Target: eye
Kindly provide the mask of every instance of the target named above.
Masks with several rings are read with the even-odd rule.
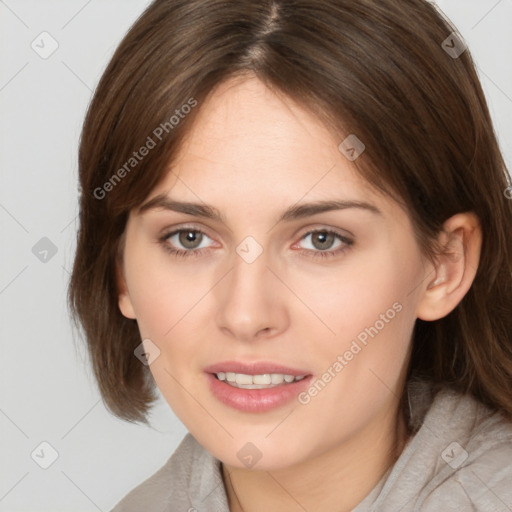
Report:
[[[312,230],[302,236],[301,240],[306,240],[309,236],[311,240],[309,247],[300,252],[310,253],[309,254],[314,257],[327,257],[336,256],[347,250],[353,243],[353,241],[347,237],[333,230],[325,229],[319,229],[317,230]],[[338,244],[336,246],[336,240],[338,240]]]
[[[198,256],[208,248],[200,245],[207,239],[211,239],[203,232],[197,229],[191,228],[180,228],[164,235],[160,240],[166,250],[170,253],[174,255],[183,257]]]
[[[195,257],[200,256],[211,247],[202,243],[211,238],[202,231],[194,228],[182,227],[164,235],[159,240],[165,250],[171,254],[178,257]],[[339,255],[348,249],[354,243],[351,239],[333,230],[327,229],[312,230],[302,236],[301,241],[311,237],[310,248],[301,248],[300,252],[308,256],[325,258]]]

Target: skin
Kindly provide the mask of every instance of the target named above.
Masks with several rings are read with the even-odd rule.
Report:
[[[273,510],[350,510],[358,504],[396,460],[407,439],[398,400],[402,393],[415,319],[436,320],[453,310],[471,286],[478,266],[482,229],[472,213],[457,214],[447,221],[439,239],[453,254],[431,262],[419,251],[409,217],[397,204],[377,193],[357,175],[353,164],[337,148],[342,140],[294,101],[275,94],[254,77],[241,80],[232,79],[220,85],[202,106],[198,118],[164,180],[149,194],[148,201],[161,194],[180,200],[211,204],[225,216],[225,223],[160,208],[131,212],[125,232],[123,260],[119,270],[119,308],[127,318],[137,319],[142,339],[151,339],[161,352],[149,367],[165,399],[198,442],[223,462],[223,475],[231,511],[255,512]],[[403,308],[306,406],[295,401],[265,413],[244,413],[222,404],[209,392],[203,367],[224,360],[254,361],[265,360],[305,369],[318,378],[345,352],[359,333],[372,325],[397,301]],[[362,200],[379,207],[381,215],[355,208],[325,212],[300,219],[275,223],[278,217],[288,206],[326,199]],[[194,246],[207,250],[197,257],[179,258],[166,251],[164,246],[190,251],[176,235],[164,242],[160,237],[179,227],[197,229],[206,234]],[[333,229],[354,241],[344,252],[326,259],[312,255],[322,251],[321,239],[305,233],[312,229]],[[251,264],[240,257],[235,248],[248,236],[253,236],[263,251]],[[263,454],[255,467],[248,469],[236,454],[249,441]],[[323,251],[334,251],[345,243],[336,238]]]

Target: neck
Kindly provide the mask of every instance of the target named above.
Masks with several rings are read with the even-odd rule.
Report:
[[[315,457],[286,468],[271,471],[242,469],[222,464],[223,475],[230,512],[261,512],[271,510],[286,510],[290,512],[303,512],[304,510],[349,511],[359,504],[394,463],[403,449],[407,438],[407,433],[404,419],[397,406],[387,418],[379,417],[349,440]]]

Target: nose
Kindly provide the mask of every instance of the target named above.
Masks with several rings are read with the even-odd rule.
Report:
[[[289,317],[285,302],[285,288],[274,272],[269,268],[266,254],[264,251],[256,260],[249,263],[236,255],[234,267],[222,281],[217,291],[218,307],[216,314],[216,321],[219,328],[226,335],[237,340],[246,342],[271,338],[286,330],[289,322]]]

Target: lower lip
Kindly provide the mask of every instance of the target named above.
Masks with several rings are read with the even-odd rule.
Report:
[[[241,411],[257,413],[264,412],[277,408],[295,399],[303,390],[307,388],[312,378],[312,374],[298,381],[275,386],[276,387],[261,389],[247,389],[237,388],[217,379],[215,375],[211,374],[207,374],[208,382],[210,389],[217,399],[226,405]]]

